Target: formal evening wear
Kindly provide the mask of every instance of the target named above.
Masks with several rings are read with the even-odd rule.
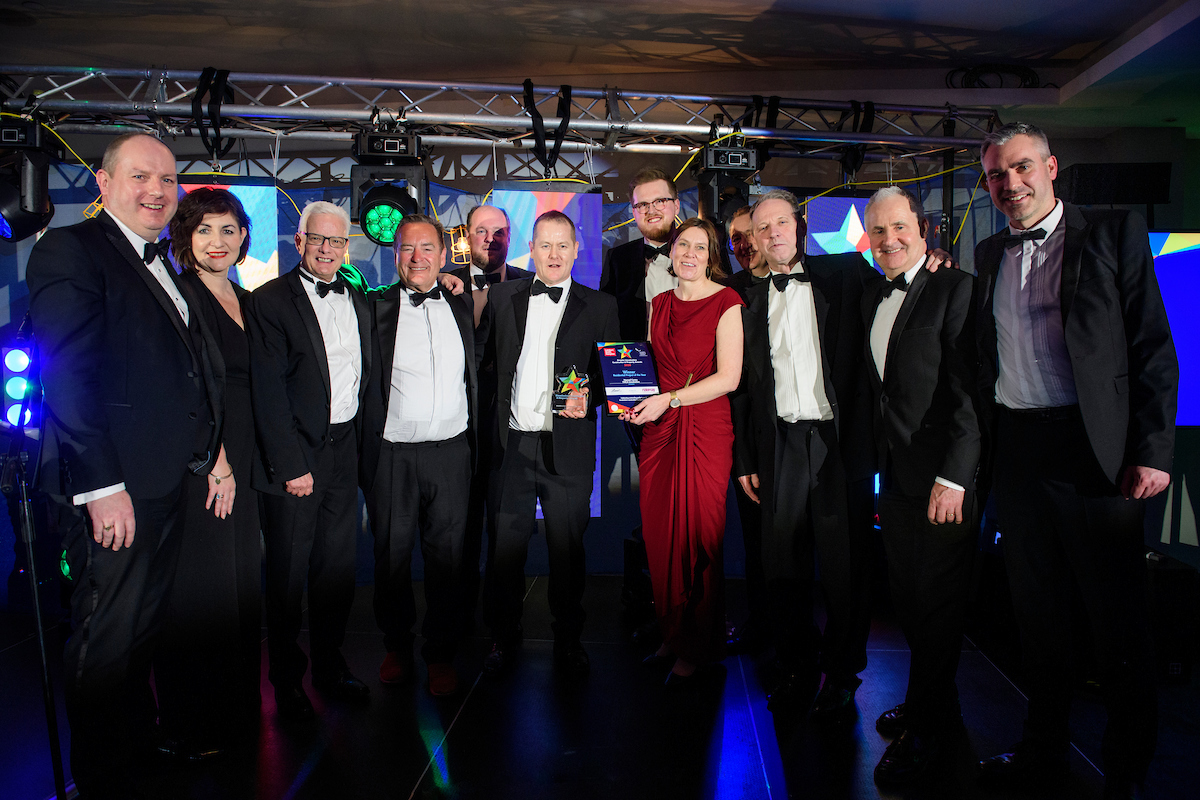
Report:
[[[189,471],[202,475],[211,469],[220,438],[224,366],[210,333],[195,313],[186,316],[113,217],[104,211],[94,219],[46,232],[30,252],[27,273],[33,331],[41,354],[44,418],[38,487],[53,497],[71,582],[71,632],[63,652],[67,713],[71,728],[71,770],[78,788],[92,798],[126,797],[130,792],[135,751],[149,742],[157,711],[149,683],[151,656],[164,616],[179,553],[182,489]],[[132,500],[136,533],[131,546],[114,551],[96,543],[85,502],[124,489]],[[163,276],[187,306],[172,270]]]
[[[723,659],[725,637],[723,546],[728,481],[732,465],[733,432],[728,397],[723,395],[703,403],[667,409],[658,420],[647,424],[639,455],[640,499],[643,532],[654,595],[655,609],[665,644],[681,659],[695,664]],[[661,391],[673,391],[704,379],[716,372],[716,329],[726,310],[743,304],[735,290],[724,288],[707,298],[685,302],[672,291],[662,293],[653,300],[651,342]]]
[[[928,273],[923,260],[892,282],[878,285],[864,293],[863,310],[874,411],[874,432],[881,472],[879,515],[893,603],[911,652],[908,687],[905,699],[905,724],[908,729],[931,737],[957,729],[961,718],[955,678],[961,651],[973,557],[977,544],[975,476],[981,449],[976,403],[973,276],[950,268]],[[928,519],[929,498],[936,482],[964,492],[961,515],[953,522],[931,523]]]
[[[251,362],[251,394],[262,464],[256,464],[254,486],[263,493],[269,676],[276,689],[298,687],[310,661],[296,641],[301,630],[303,593],[307,584],[310,631],[309,639],[314,681],[328,682],[346,667],[340,652],[354,594],[362,400],[371,374],[371,321],[368,301],[353,281],[321,297],[313,280],[298,267],[258,288],[244,301]],[[286,492],[285,482],[312,474],[314,491],[300,498]]]
[[[651,301],[657,294],[675,287],[679,282],[665,271],[670,264],[669,253],[653,252],[644,239],[638,238],[608,250],[605,255],[599,289],[617,299],[621,340],[644,341],[647,337],[647,312]]]
[[[212,332],[225,364],[225,405],[222,443],[236,483],[233,511],[222,521],[205,504],[208,492],[208,476],[191,475],[186,479],[181,550],[164,631],[155,656],[154,669],[161,733],[193,753],[228,746],[232,741],[255,741],[260,704],[261,620],[261,576],[262,554],[258,494],[251,484],[256,447],[250,394],[249,345],[244,331],[193,271],[184,271],[179,278],[196,300],[192,312],[200,314]],[[231,284],[239,300],[248,294],[241,286]]]
[[[1065,759],[1069,743],[1073,633],[1086,623],[1072,614],[1076,590],[1082,598],[1097,653],[1108,716],[1102,749],[1107,777],[1142,782],[1154,751],[1157,725],[1153,651],[1145,616],[1144,501],[1122,498],[1118,484],[1124,467],[1142,466],[1171,471],[1179,374],[1176,353],[1154,271],[1145,223],[1138,215],[1125,211],[1083,208],[1064,202],[1052,214],[1058,222],[1043,237],[1010,242],[1008,229],[978,244],[977,338],[980,356],[980,395],[994,446],[990,470],[1006,567],[1021,640],[1029,704],[1024,745],[1050,758]]]

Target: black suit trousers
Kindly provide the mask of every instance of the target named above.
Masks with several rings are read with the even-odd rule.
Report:
[[[135,534],[132,546],[115,551],[101,547],[93,538],[91,521],[84,508],[59,503],[60,530],[74,588],[71,595],[72,630],[64,650],[67,713],[71,728],[71,770],[80,792],[87,798],[127,798],[137,750],[149,746],[157,713],[149,682],[154,645],[165,618],[180,549],[181,531],[181,486],[169,494],[152,500],[133,498]]]
[[[495,512],[489,505],[489,478],[492,471],[495,409],[491,408],[490,414],[485,412],[481,417],[477,438],[476,469],[470,477],[465,530],[462,551],[462,569],[457,591],[461,614],[461,623],[467,630],[473,626],[476,608],[479,601],[481,568],[480,564],[484,534],[486,530],[490,550],[495,537]]]
[[[883,543],[886,551],[892,601],[912,654],[906,699],[906,720],[911,729],[937,731],[957,724],[961,714],[955,678],[960,658],[973,559],[977,544],[976,494],[967,490],[963,503],[963,521],[935,525],[927,520],[929,497],[916,498],[886,487],[879,495],[879,512]]]
[[[458,590],[462,575],[463,541],[469,512],[461,500],[461,489],[469,483],[471,455],[465,433],[448,440],[413,444],[383,442],[376,477],[366,499],[374,540],[375,569],[374,608],[377,623],[384,634],[386,649],[406,660],[411,654],[416,613],[411,576],[412,552],[419,529],[424,567],[424,589],[427,607],[422,629],[425,640],[421,653],[426,663],[452,662],[460,626]]]
[[[330,438],[315,450],[314,489],[307,497],[263,493],[265,518],[266,607],[270,680],[277,687],[299,684],[309,662],[297,642],[302,620],[302,599],[306,581],[308,586],[310,642],[314,680],[328,680],[345,666],[340,650],[354,597],[358,490],[357,485],[357,445],[352,424],[332,426]]]
[[[840,677],[853,676],[866,666],[866,643],[870,621],[867,573],[869,538],[856,511],[869,499],[867,483],[848,485],[833,422],[798,422],[793,424],[777,422],[773,498],[763,498],[762,555],[778,660],[790,671],[819,661],[822,671]],[[823,636],[814,623],[814,581],[816,560],[820,563],[822,587],[826,598],[827,621]]]
[[[548,597],[556,643],[568,644],[579,641],[585,617],[582,601],[586,573],[583,537],[590,519],[590,498],[593,474],[559,475],[554,470],[552,438],[550,432],[534,433],[509,430],[502,469],[491,476],[492,494],[497,509],[496,522],[497,540],[490,559],[486,590],[490,610],[489,625],[498,640],[511,640],[516,637],[521,618],[525,590],[524,571],[530,537],[535,529],[536,501],[541,501],[549,559]]]
[[[1003,552],[1021,639],[1025,675],[1029,688],[1029,706],[1025,729],[1025,741],[1064,756],[1069,742],[1068,720],[1073,682],[1072,633],[1090,623],[1109,718],[1102,745],[1106,774],[1143,779],[1156,746],[1157,715],[1152,644],[1146,621],[1146,574],[1143,540],[1144,502],[1122,498],[1103,472],[1092,451],[1079,414],[1073,406],[1069,411],[1000,412],[994,484]],[[1074,620],[1071,613],[1077,585],[1088,619]]]

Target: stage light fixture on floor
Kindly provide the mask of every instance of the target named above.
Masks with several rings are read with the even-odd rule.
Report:
[[[54,214],[54,206],[50,199],[48,187],[48,172],[50,161],[59,157],[55,150],[42,141],[42,128],[37,123],[25,120],[5,121],[0,126],[0,239],[18,241],[35,234],[47,226]]]
[[[398,227],[405,216],[420,212],[428,200],[428,187],[424,166],[419,156],[420,146],[418,137],[402,133],[369,132],[356,135],[353,152],[360,163],[351,168],[351,221],[360,225],[364,236],[379,246],[392,246]]]

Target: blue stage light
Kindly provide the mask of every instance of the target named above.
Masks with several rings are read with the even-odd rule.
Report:
[[[19,373],[27,370],[31,362],[30,356],[26,351],[18,349],[12,349],[5,355],[4,362],[8,370],[14,373]]]
[[[9,407],[6,415],[9,423],[14,426],[19,425],[20,411],[20,405],[14,405]],[[26,408],[24,424],[28,426],[32,417],[32,412]]]
[[[8,397],[15,400],[19,400],[25,397],[29,389],[28,381],[22,377],[14,377],[7,380],[5,384],[5,390]]]

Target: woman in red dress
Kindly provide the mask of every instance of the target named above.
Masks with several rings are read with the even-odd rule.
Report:
[[[680,282],[677,288],[653,298],[649,329],[661,393],[644,400],[622,417],[645,428],[639,459],[642,524],[658,620],[664,641],[655,659],[676,658],[666,683],[673,686],[691,676],[699,665],[723,659],[725,639],[723,551],[727,486],[732,465],[733,434],[728,394],[738,386],[742,363],[742,301],[736,292],[712,280],[722,276],[716,231],[708,221],[691,218],[676,229],[671,252],[672,270]]]

